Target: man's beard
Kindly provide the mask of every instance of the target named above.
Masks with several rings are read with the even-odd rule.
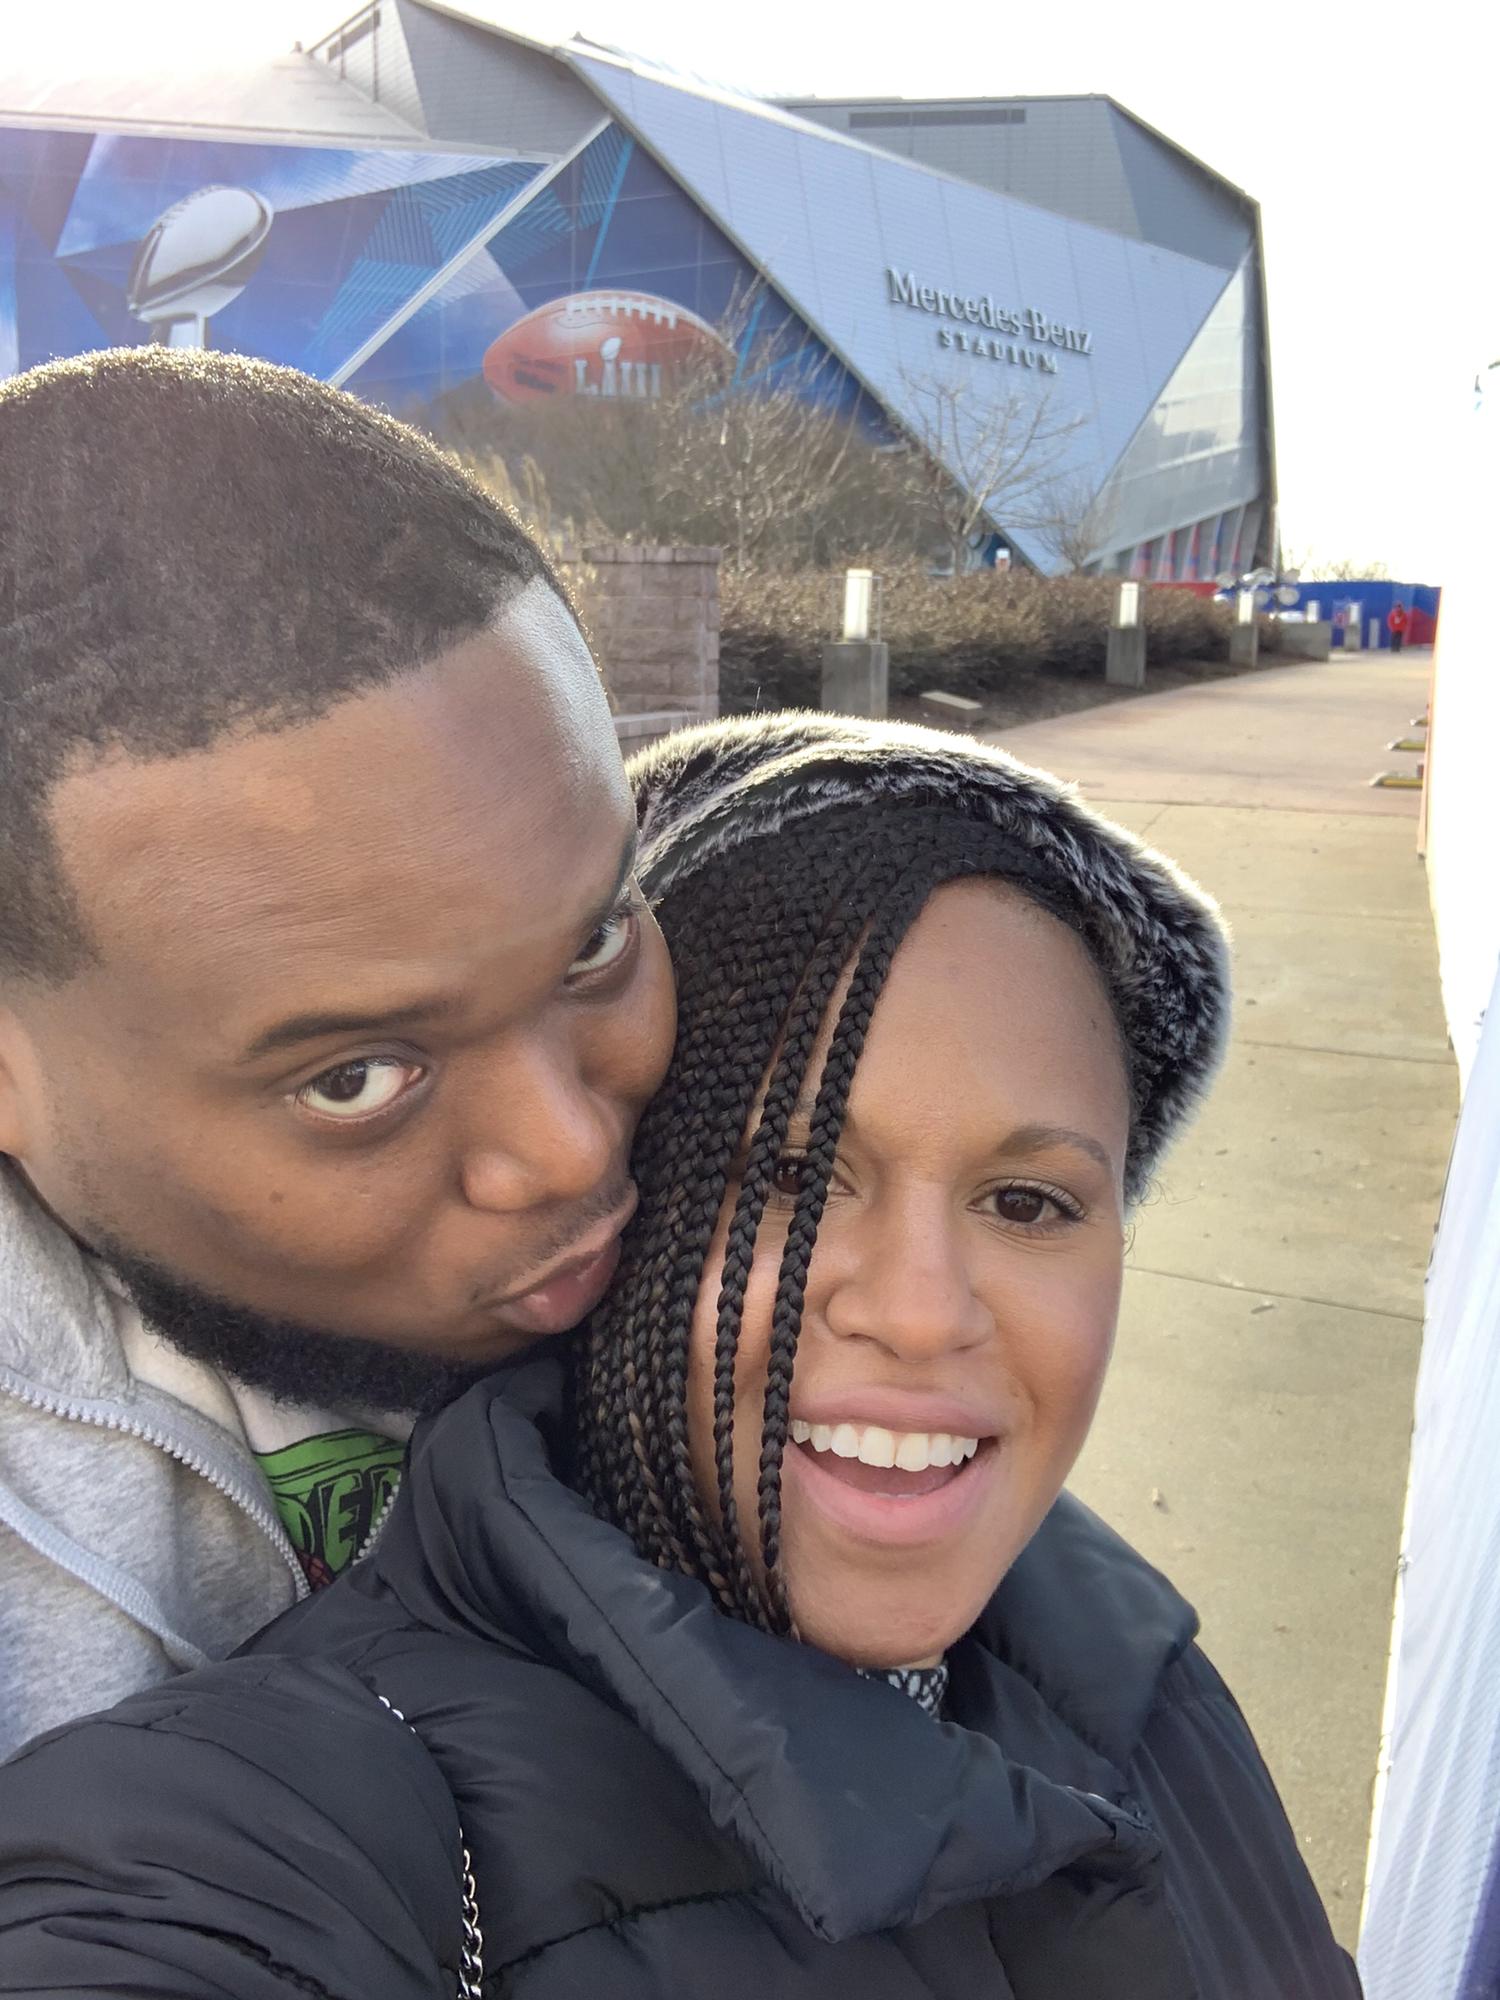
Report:
[[[494,1369],[495,1363],[464,1367],[435,1356],[268,1315],[221,1299],[108,1237],[96,1235],[90,1246],[118,1279],[150,1328],[179,1352],[283,1403],[362,1413],[427,1415],[441,1408]]]

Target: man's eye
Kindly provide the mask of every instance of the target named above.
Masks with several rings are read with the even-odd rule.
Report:
[[[635,935],[637,919],[633,897],[621,905],[593,932],[582,950],[569,967],[567,977],[573,979],[599,973],[618,961],[629,947]]]
[[[377,1114],[391,1106],[422,1073],[418,1066],[391,1058],[368,1058],[344,1063],[320,1074],[295,1093],[297,1103],[321,1117],[350,1123]]]

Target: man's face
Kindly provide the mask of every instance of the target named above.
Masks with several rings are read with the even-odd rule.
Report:
[[[535,583],[493,625],[415,673],[291,729],[239,737],[185,758],[111,762],[68,776],[53,797],[53,827],[99,960],[60,988],[12,993],[0,1018],[0,1143],[75,1234],[185,1295],[230,1303],[247,1319],[366,1341],[477,1370],[535,1338],[576,1324],[605,1290],[633,1196],[626,1164],[636,1119],[667,1064],[674,1003],[665,947],[632,882],[634,818],[606,703],[576,624],[544,584]]]

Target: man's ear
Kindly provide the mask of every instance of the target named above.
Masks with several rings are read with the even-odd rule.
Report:
[[[34,1101],[26,1080],[34,1073],[35,1061],[29,1037],[17,1015],[0,1002],[0,1153],[24,1162],[34,1138],[29,1109]]]

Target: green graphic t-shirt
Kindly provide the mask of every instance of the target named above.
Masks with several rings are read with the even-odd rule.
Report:
[[[343,1571],[360,1551],[395,1488],[404,1456],[404,1444],[362,1429],[348,1428],[309,1437],[256,1456],[271,1488],[282,1521],[313,1590],[323,1587]]]

